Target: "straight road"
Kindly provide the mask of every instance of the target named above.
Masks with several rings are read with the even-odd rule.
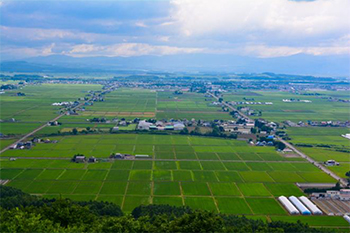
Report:
[[[56,121],[65,115],[65,113],[63,114],[61,114],[53,119],[47,122],[41,126],[27,134],[15,142],[8,146],[4,148],[0,151],[0,155],[1,154],[9,149],[14,145],[20,142],[33,135],[34,134],[47,126],[48,126],[48,122]],[[85,102],[90,100],[92,98],[88,98],[88,99],[83,101],[83,102],[75,107],[71,109],[74,110],[84,105]],[[108,89],[102,92],[101,94],[102,94],[108,91],[113,88],[113,86]]]
[[[346,180],[340,177],[322,165],[321,164],[305,154],[298,150],[292,145],[288,142],[277,136],[276,137],[277,139],[283,143],[288,147],[293,150],[299,155],[303,158],[304,158],[311,163],[323,171],[331,176],[335,179],[339,181],[342,186],[347,186],[347,184]]]
[[[286,146],[294,151],[303,158],[304,158],[309,162],[323,171],[338,181],[339,181],[342,186],[346,187],[348,185],[347,184],[346,180],[340,177],[333,172],[328,169],[322,165],[318,162],[313,159],[300,151],[295,147],[288,142],[277,136],[276,137],[277,139],[286,145]],[[239,115],[251,121],[251,119],[246,115],[238,110],[232,106],[224,102],[222,102],[224,105],[234,111],[237,111]],[[220,98],[211,93],[207,93],[209,94],[214,98],[217,100]]]
[[[9,149],[14,145],[15,145],[29,137],[33,135],[34,134],[47,126],[48,126],[48,122],[56,121],[66,114],[60,114],[60,115],[49,121],[25,135],[12,144],[4,148],[0,151],[0,155],[1,154]],[[85,103],[82,103],[73,108],[73,110],[77,108],[82,106]]]
[[[224,162],[222,163],[229,162],[236,162],[255,163],[267,163],[265,162],[272,163],[285,163],[285,161],[271,161],[251,160],[216,160],[210,159],[212,160],[194,159],[167,159],[147,158],[129,158],[125,159],[112,159],[110,160],[117,161],[123,161],[127,160],[132,161],[180,161],[185,161],[206,162]],[[71,160],[71,157],[17,157],[17,159],[38,160]],[[306,163],[303,161],[290,161],[287,163],[292,163],[296,164],[301,163]],[[3,159],[8,159],[11,157],[0,157]],[[96,158],[99,159],[107,159],[105,158]]]

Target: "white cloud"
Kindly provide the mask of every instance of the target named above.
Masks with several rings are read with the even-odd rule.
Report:
[[[316,47],[299,47],[277,46],[255,45],[250,46],[246,46],[241,52],[245,55],[249,55],[256,56],[261,58],[282,57],[294,55],[299,54],[305,54],[317,56],[334,55],[339,55],[346,54],[350,55],[350,47],[346,46],[342,46],[320,47],[322,46]]]
[[[55,54],[59,54],[57,52],[53,52],[54,47],[55,49],[55,44],[50,44],[52,45],[37,47],[12,47],[14,46],[6,47],[1,47],[0,52],[1,50],[1,54],[3,54],[8,55],[5,57],[16,58],[31,57],[42,56],[46,56]]]
[[[165,55],[172,55],[182,53],[195,53],[203,51],[203,49],[197,48],[186,48],[167,46],[152,45],[148,44],[140,43],[121,43],[119,44],[108,45],[102,46],[103,45],[82,44],[73,46],[71,50],[66,53],[67,55],[79,57],[90,56],[108,56],[112,57],[116,56],[127,57],[133,56],[152,55],[158,55],[156,56]]]
[[[148,26],[143,22],[137,22],[136,21],[135,26],[143,28],[147,28]]]
[[[179,25],[183,34],[188,36],[207,35],[228,35],[232,34],[237,36],[250,34],[278,36],[287,37],[293,36],[300,38],[325,34],[330,33],[341,33],[348,32],[350,28],[350,20],[349,16],[350,8],[350,0],[319,0],[308,2],[304,1],[298,2],[286,0],[186,0],[173,0],[172,3],[174,7],[173,13],[173,17]]]
[[[157,40],[164,42],[169,42],[170,38],[169,36],[162,36],[157,38],[159,39]]]

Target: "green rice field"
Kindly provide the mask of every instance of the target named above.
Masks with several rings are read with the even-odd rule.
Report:
[[[274,148],[264,147],[252,147],[243,141],[185,136],[120,134],[115,135],[97,135],[54,137],[59,143],[38,144],[29,150],[9,150],[2,154],[0,178],[12,180],[7,184],[29,193],[46,197],[56,197],[60,195],[77,200],[108,200],[121,205],[122,209],[127,212],[140,204],[159,203],[166,203],[176,205],[188,205],[194,208],[198,208],[225,213],[252,215],[288,215],[282,206],[276,201],[276,197],[283,195],[302,195],[302,191],[293,183],[298,182],[336,182],[312,165],[302,160],[288,159],[275,152]],[[88,156],[93,155],[105,160],[111,152],[118,152],[134,154],[149,154],[151,159],[102,161],[92,164],[70,162],[70,158],[76,153],[81,153]],[[15,161],[10,161],[4,158],[13,156],[20,157]],[[266,204],[270,208],[261,208]]]
[[[241,106],[246,106],[256,110],[262,111],[262,116],[258,116],[270,121],[281,122],[288,120],[295,122],[311,120],[312,121],[330,121],[328,120],[337,121],[345,121],[349,120],[349,103],[335,102],[331,102],[325,99],[321,99],[320,97],[314,96],[299,95],[288,92],[258,91],[243,91],[242,90],[225,93],[223,97],[225,101],[246,101],[242,98],[247,98],[251,102],[272,102],[272,105],[238,105]],[[311,103],[297,102],[283,102],[282,99],[293,99],[308,100],[312,101]],[[330,92],[325,92],[325,96],[330,96],[336,93]]]
[[[345,227],[344,221],[339,217],[317,216],[290,216],[277,200],[279,196],[304,195],[295,183],[336,183],[334,179],[302,158],[288,158],[277,152],[274,147],[258,147],[249,145],[246,141],[228,139],[179,135],[165,135],[126,133],[110,134],[109,130],[115,123],[90,123],[86,120],[95,117],[115,118],[198,119],[210,120],[219,119],[233,119],[227,112],[222,112],[221,107],[210,105],[215,99],[206,97],[202,94],[186,92],[178,96],[170,91],[157,91],[121,88],[107,94],[104,102],[95,102],[93,106],[86,106],[85,111],[76,116],[65,116],[60,119],[61,126],[47,127],[34,134],[57,141],[57,143],[38,143],[30,149],[15,149],[6,151],[0,155],[0,180],[11,180],[7,185],[31,194],[50,198],[63,196],[75,200],[95,200],[112,202],[121,206],[122,210],[128,213],[141,204],[168,204],[178,206],[186,205],[196,209],[202,209],[220,213],[243,215],[258,219],[293,221],[300,220],[313,226]],[[51,106],[52,102],[73,101],[86,95],[89,90],[101,90],[101,85],[84,85],[46,84],[38,86],[27,86],[22,91],[26,93],[25,97],[14,96],[12,91],[6,92],[1,107],[1,118],[8,122],[1,122],[1,133],[18,135],[28,133],[59,114],[59,107]],[[263,112],[263,118],[279,122],[287,118],[294,121],[310,119],[315,120],[332,118],[342,120],[345,112],[343,104],[337,104],[339,112],[334,113],[323,100],[308,96],[304,99],[312,99],[313,103],[282,103],[281,98],[296,98],[294,94],[270,92],[232,92],[224,95],[225,101],[241,101],[243,97],[253,98],[257,101],[274,101],[274,106],[253,106]],[[348,148],[349,143],[338,135],[348,130],[297,128],[289,129],[288,133],[292,138],[292,143],[329,144],[337,148]],[[331,149],[300,147],[303,152],[319,161],[334,159],[341,162],[341,166],[330,168],[336,173],[343,177],[349,166],[349,154]],[[97,134],[84,135],[46,136],[58,132],[70,132],[73,128],[82,129],[87,127],[101,131]],[[121,153],[133,155],[149,155],[149,159],[108,160],[111,153]],[[88,157],[93,156],[99,159],[98,163],[74,163],[69,160],[76,154],[82,154]],[[14,142],[12,138],[0,141],[1,149]],[[133,131],[137,125],[133,124],[120,130]],[[17,161],[9,161],[9,157],[17,157]],[[10,118],[15,118],[17,122],[10,122]],[[61,93],[70,93],[61,98]]]

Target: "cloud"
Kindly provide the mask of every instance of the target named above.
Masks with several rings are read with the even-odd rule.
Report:
[[[73,46],[71,50],[64,54],[77,57],[92,56],[107,56],[112,57],[116,56],[125,57],[136,56],[151,55],[155,55],[159,56],[164,55],[172,55],[182,53],[186,54],[191,53],[198,53],[204,50],[200,48],[186,48],[158,45],[153,45],[141,43],[119,43],[121,44],[105,45],[107,46],[88,44],[82,44]]]
[[[349,16],[350,6],[350,0],[329,0],[305,1],[273,0],[218,0],[214,1],[210,0],[172,0],[173,9],[173,17],[177,22],[180,28],[181,33],[187,36],[214,35],[223,35],[248,36],[261,35],[265,36],[294,37],[301,38],[333,33],[341,33],[348,32],[350,27],[350,20]]]
[[[55,44],[53,43],[54,44],[37,47],[31,47],[9,46],[7,47],[1,46],[0,50],[1,54],[7,55],[2,57],[2,59],[6,60],[5,57],[8,58],[20,58],[27,57],[46,56],[55,54],[59,54],[58,53],[53,51],[54,47],[55,49]]]
[[[299,47],[277,46],[255,45],[250,46],[245,46],[242,52],[245,55],[256,56],[262,58],[280,57],[284,57],[299,54],[305,54],[317,56],[338,55],[342,55],[346,54],[350,55],[350,47],[346,46],[340,46],[320,47],[322,46],[316,47]]]
[[[136,21],[135,26],[143,28],[147,28],[148,26],[143,22],[137,22]]]
[[[157,40],[164,42],[168,42],[170,39],[170,37],[168,36],[162,36],[157,38],[159,39]]]

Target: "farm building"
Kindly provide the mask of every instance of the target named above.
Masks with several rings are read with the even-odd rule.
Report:
[[[85,162],[86,158],[86,157],[82,155],[77,155],[79,156],[74,156],[73,161],[78,163],[81,162]]]
[[[174,126],[170,125],[168,125],[163,128],[166,130],[174,130]]]
[[[150,125],[151,126],[154,124],[147,122],[145,121],[147,120],[142,120],[144,121],[140,121],[137,127],[138,130],[148,130],[150,129]]]
[[[337,162],[334,160],[326,160],[328,161],[324,162],[325,165],[330,166],[339,166],[339,162]]]
[[[290,214],[294,215],[299,214],[299,212],[291,202],[284,196],[280,196],[278,199],[281,203],[287,210]]]
[[[348,201],[350,200],[350,189],[340,189],[340,191],[337,191],[329,190],[325,193],[324,197],[328,198],[341,200]]]
[[[313,213],[311,214],[318,215],[322,215],[322,211],[313,203],[306,197],[305,196],[301,196],[300,198],[299,196],[300,201]]]
[[[135,158],[150,158],[150,156],[148,155],[135,155]]]
[[[174,126],[174,130],[180,130],[180,131],[184,129],[185,127],[186,126],[182,123],[175,123]]]
[[[97,159],[93,156],[91,156],[88,161],[89,163],[93,163],[97,162]]]
[[[344,215],[343,217],[350,225],[350,217],[348,215]]]
[[[298,199],[294,196],[290,196],[289,199],[300,212],[303,215],[311,215],[311,213]]]

